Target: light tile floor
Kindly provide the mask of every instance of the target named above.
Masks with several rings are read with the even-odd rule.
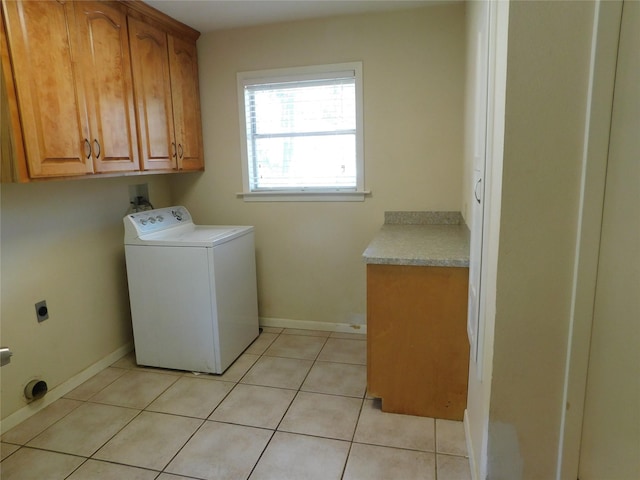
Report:
[[[470,474],[462,422],[383,413],[378,400],[366,397],[366,341],[363,335],[300,330],[265,328],[262,334],[222,376],[138,367],[131,353],[1,437],[1,480],[55,479],[84,480],[137,480],[224,479],[279,480],[386,479],[469,480]]]

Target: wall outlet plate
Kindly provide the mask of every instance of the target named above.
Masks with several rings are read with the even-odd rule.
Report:
[[[38,322],[41,322],[49,318],[47,305],[45,300],[44,300],[35,304],[36,313]]]

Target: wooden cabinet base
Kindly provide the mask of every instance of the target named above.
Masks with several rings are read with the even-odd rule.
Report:
[[[367,269],[367,341],[368,395],[382,399],[382,411],[461,421],[466,407],[469,355],[469,347],[466,331],[468,268],[386,265],[368,264]]]

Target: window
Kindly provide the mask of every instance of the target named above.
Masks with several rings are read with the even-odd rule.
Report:
[[[343,64],[238,73],[238,86],[241,124],[244,190],[243,194],[246,200],[364,200],[362,122],[362,63]]]

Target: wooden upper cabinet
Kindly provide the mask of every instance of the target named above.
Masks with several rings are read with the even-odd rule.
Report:
[[[3,101],[0,108],[5,128],[0,129],[3,139],[1,180],[24,181],[43,178],[158,171],[200,170],[204,168],[202,147],[196,43],[199,33],[139,1],[57,0],[1,0],[3,13],[0,35],[0,58],[4,83],[0,84]],[[5,149],[5,137],[13,142]]]
[[[2,1],[6,22],[6,28],[14,75],[16,79],[16,88],[29,174],[33,178],[57,176],[83,175],[93,171],[91,157],[86,105],[82,82],[79,77],[76,54],[77,34],[72,3],[55,1]]]
[[[177,169],[177,147],[174,127],[167,36],[165,32],[146,23],[130,17],[128,21],[135,96],[138,119],[143,170]]]
[[[204,169],[200,109],[197,54],[195,42],[181,39],[154,26],[134,18],[129,18],[129,26],[135,95],[137,100],[137,110],[140,135],[143,169],[148,170],[171,169],[188,170],[200,170]]]
[[[198,74],[197,52],[195,43],[185,41],[170,35],[168,39],[172,93],[172,99],[178,158],[178,169],[183,170],[199,170],[204,168]]]
[[[90,124],[92,155],[96,172],[118,172],[139,170],[138,142],[135,115],[126,12],[121,5],[106,2],[82,1],[74,4],[80,42],[80,64],[83,77]]]

